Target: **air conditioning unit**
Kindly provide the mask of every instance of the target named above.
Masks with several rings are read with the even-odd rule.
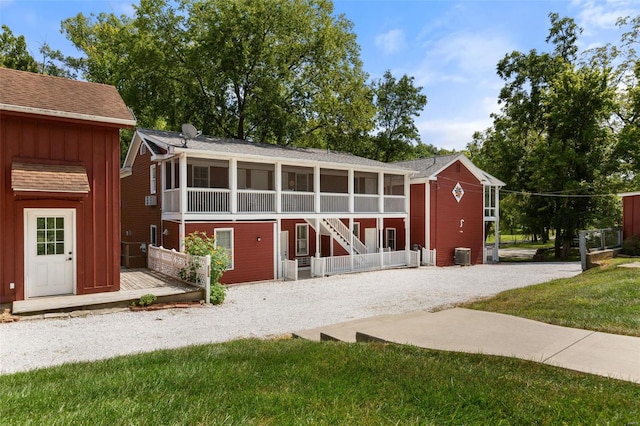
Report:
[[[145,196],[145,206],[156,206],[157,204],[157,196],[155,195],[147,195],[149,196]]]
[[[455,248],[454,262],[456,265],[469,266],[471,265],[471,249],[469,248]]]

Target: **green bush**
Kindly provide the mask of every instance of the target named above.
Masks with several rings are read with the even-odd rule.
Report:
[[[219,282],[219,280],[228,267],[230,260],[224,248],[215,246],[215,238],[207,236],[206,232],[199,232],[197,231],[189,234],[185,238],[185,253],[196,256],[211,256],[210,277],[211,292],[210,303],[215,304],[219,304],[223,302],[225,297],[225,289]],[[193,282],[195,279],[195,271],[200,266],[192,262],[188,267],[180,270],[180,278]]]
[[[210,303],[214,305],[222,304],[225,300],[226,292],[225,287],[219,283],[213,283],[210,288]]]
[[[138,303],[139,306],[148,306],[154,303],[157,299],[157,297],[153,294],[146,294],[142,296],[141,296]]]
[[[624,240],[622,246],[622,253],[627,255],[634,256],[640,256],[640,235],[633,235]]]

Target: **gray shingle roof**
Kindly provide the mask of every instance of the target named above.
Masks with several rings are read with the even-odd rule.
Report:
[[[257,157],[264,157],[276,159],[288,159],[309,162],[323,163],[327,166],[334,164],[351,165],[369,168],[386,169],[390,172],[402,173],[412,170],[399,164],[385,163],[353,155],[354,154],[312,148],[294,147],[260,143],[234,139],[213,137],[202,135],[187,141],[187,150],[212,152],[229,155],[243,155]],[[185,140],[176,132],[147,129],[137,129],[145,141],[162,145],[178,148],[182,148]]]
[[[418,172],[410,177],[413,179],[429,178],[437,172],[448,165],[459,159],[464,162],[466,162],[468,167],[471,167],[471,171],[479,178],[494,186],[503,186],[506,184],[473,164],[463,153],[457,153],[459,154],[444,155],[392,163],[399,166],[411,169]]]

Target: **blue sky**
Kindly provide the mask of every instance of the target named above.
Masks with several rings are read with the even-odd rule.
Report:
[[[640,15],[640,2],[636,0],[462,0],[334,0],[335,13],[344,15],[354,23],[365,71],[374,79],[379,78],[389,68],[396,77],[407,74],[414,77],[428,99],[428,104],[416,122],[423,142],[447,149],[464,149],[474,131],[483,130],[491,125],[490,113],[498,110],[497,97],[502,84],[495,71],[497,62],[510,51],[548,50],[544,42],[549,28],[548,13],[553,12],[574,18],[584,31],[579,43],[585,48],[597,46],[609,42],[618,43],[621,32],[614,24],[619,16]],[[59,31],[61,21],[78,13],[111,12],[117,14],[133,14],[132,1],[109,0],[0,0],[0,23],[8,25],[16,35],[24,35],[34,57],[43,42],[69,55],[78,54]]]

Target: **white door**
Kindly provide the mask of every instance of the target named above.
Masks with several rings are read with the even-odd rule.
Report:
[[[75,254],[74,250],[75,234],[75,209],[25,209],[25,277],[26,297],[50,296],[54,295],[73,294],[75,287]]]
[[[281,231],[280,234],[280,259],[283,260],[288,259],[288,250],[289,246],[288,231]]]
[[[377,252],[377,232],[376,228],[365,228],[365,244],[369,253],[373,253]]]

